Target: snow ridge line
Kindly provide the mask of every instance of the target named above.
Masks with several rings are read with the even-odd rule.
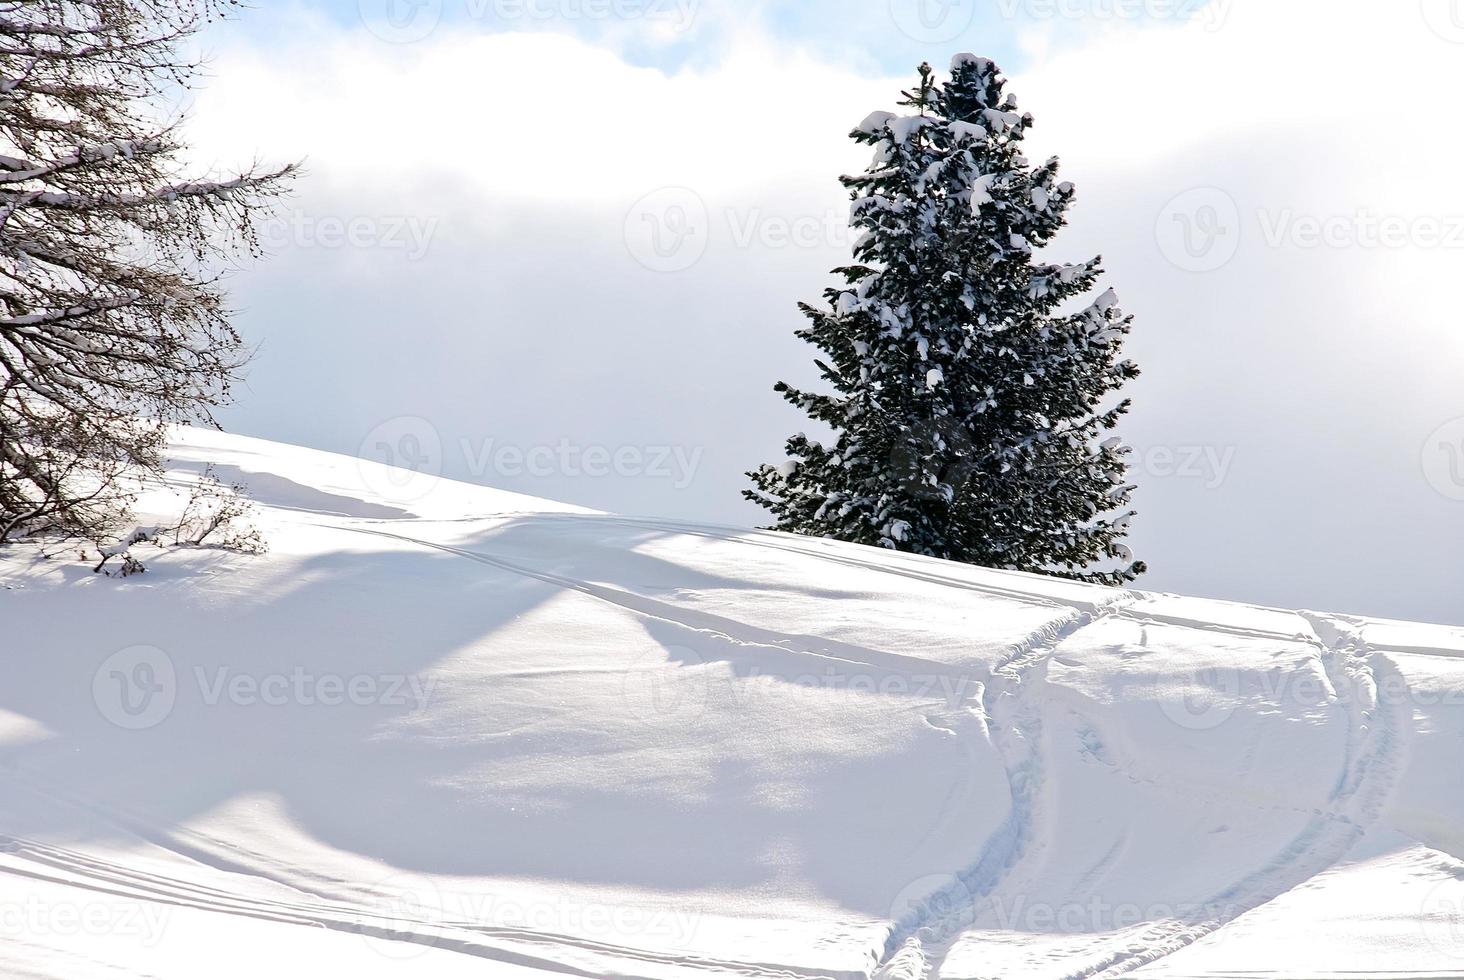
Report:
[[[1116,977],[1169,956],[1229,924],[1241,915],[1271,901],[1338,863],[1381,817],[1401,775],[1406,756],[1405,740],[1413,724],[1409,697],[1379,699],[1379,679],[1387,679],[1390,691],[1408,691],[1405,680],[1391,660],[1365,642],[1357,628],[1337,617],[1301,611],[1311,627],[1324,671],[1349,721],[1343,768],[1329,800],[1330,812],[1316,815],[1268,864],[1247,875],[1205,903],[1221,913],[1198,921],[1172,920],[1150,928],[1126,941],[1124,948],[1068,976],[1067,980],[1093,980]]]
[[[978,680],[977,675],[957,665],[845,643],[818,636],[782,633],[707,612],[697,611],[614,587],[525,566],[488,554],[389,532],[354,527],[330,525],[340,530],[382,537],[441,552],[578,593],[625,610],[637,616],[744,647],[761,649],[783,656],[810,658],[839,666],[896,674],[902,671],[931,674],[962,682]]]
[[[292,901],[252,898],[208,885],[129,868],[75,851],[9,835],[0,835],[0,875],[9,875],[85,889],[92,892],[182,908],[354,934],[422,946],[552,972],[592,978],[605,975],[522,950],[523,945],[545,950],[574,949],[649,967],[671,967],[768,980],[851,980],[855,978],[781,965],[659,953],[565,935],[483,925],[458,918],[407,918],[370,907],[352,905],[334,900]],[[615,976],[643,980],[636,975],[616,972]],[[17,866],[16,859],[36,867]],[[493,943],[518,943],[518,948]]]
[[[939,977],[939,964],[962,929],[976,921],[983,901],[1022,862],[1043,818],[1040,799],[1045,785],[1041,754],[1041,714],[1033,696],[1034,688],[1058,646],[1092,624],[1145,597],[1142,592],[1126,591],[1042,628],[1012,647],[1008,655],[992,669],[991,676],[974,700],[969,698],[965,708],[982,712],[990,739],[1002,757],[1012,802],[1005,822],[988,838],[976,863],[954,873],[950,884],[923,899],[905,918],[894,923],[871,973],[872,980],[932,980]]]
[[[341,909],[332,913],[324,909],[270,902],[261,902],[219,893],[221,897],[209,898],[204,888],[181,882],[168,886],[155,881],[150,887],[140,887],[119,879],[134,873],[96,876],[83,866],[71,866],[11,839],[7,843],[7,851],[52,870],[48,872],[6,864],[0,867],[0,873],[72,887],[83,887],[90,892],[239,917],[362,935],[367,937],[427,946],[486,959],[592,978],[595,974],[550,960],[435,933],[369,912]]]
[[[787,540],[798,536],[775,531],[672,522],[668,521],[607,515],[544,513],[523,516],[553,520],[591,522],[657,530],[800,555],[890,576],[1030,603],[1058,607],[1069,605],[1064,600],[1039,592],[982,583],[909,567],[894,567],[884,562],[868,561],[811,547],[799,547]],[[892,557],[909,558],[921,557],[899,552],[888,552]],[[1013,575],[1021,573],[1004,572]]]

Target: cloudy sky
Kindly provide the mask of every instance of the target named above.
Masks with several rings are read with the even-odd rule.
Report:
[[[1464,330],[1459,313],[1464,234],[1457,96],[1464,88],[1464,5],[1451,0],[797,0],[272,0],[209,34],[210,76],[190,107],[200,166],[305,158],[309,172],[267,236],[273,257],[234,275],[239,327],[259,350],[246,385],[220,420],[233,431],[419,466],[456,477],[611,510],[750,525],[761,513],[739,498],[745,468],[781,457],[781,441],[805,423],[770,390],[774,380],[810,381],[812,351],[794,338],[798,299],[815,300],[848,251],[847,204],[836,177],[867,162],[846,132],[873,109],[891,108],[922,59],[942,68],[964,49],[998,59],[1035,122],[1031,156],[1060,155],[1079,195],[1072,225],[1051,250],[1054,261],[1104,255],[1108,281],[1137,320],[1129,352],[1145,368],[1123,436],[1133,447],[1140,514],[1131,543],[1152,568],[1142,587],[1274,604],[1464,624]]]

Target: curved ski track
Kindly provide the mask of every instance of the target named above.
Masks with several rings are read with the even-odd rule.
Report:
[[[1395,665],[1363,642],[1357,629],[1339,618],[1304,612],[1327,677],[1348,720],[1343,769],[1323,812],[1314,814],[1301,831],[1265,864],[1240,878],[1201,906],[1213,913],[1207,918],[1164,920],[1115,938],[1104,948],[1091,952],[1065,975],[1070,980],[1116,977],[1166,957],[1225,926],[1243,913],[1266,903],[1335,865],[1381,816],[1403,767],[1406,737],[1412,723],[1407,697],[1379,700],[1378,689],[1407,690]],[[1011,874],[1033,832],[1021,820],[1042,820],[1040,771],[1025,760],[1038,758],[1032,746],[1014,760],[999,735],[1010,726],[993,725],[992,733],[1009,765],[1013,796],[1012,819],[987,845],[978,865],[956,876],[968,904],[929,920],[895,924],[889,944],[873,975],[878,980],[939,980],[944,959],[965,927],[975,920],[985,895]],[[1062,629],[1058,643],[1103,615],[1122,612],[1122,601],[1099,615],[1083,618]],[[1037,720],[1029,716],[1023,730],[1034,742],[1041,735]],[[1043,663],[1054,645],[1036,648],[1036,662]],[[928,907],[942,905],[937,895]]]
[[[1197,921],[1167,920],[1121,938],[1070,974],[1070,980],[1119,976],[1177,951],[1321,872],[1339,860],[1379,817],[1401,768],[1402,741],[1410,724],[1405,703],[1379,704],[1376,677],[1385,673],[1402,682],[1388,658],[1367,648],[1353,627],[1334,617],[1306,613],[1324,669],[1349,720],[1344,772],[1328,802],[1329,810],[1313,817],[1298,835],[1271,860],[1213,897],[1204,907],[1225,909],[1225,914]],[[1013,805],[1006,820],[986,843],[977,862],[952,874],[952,884],[922,901],[905,920],[893,923],[887,941],[870,969],[871,980],[940,980],[942,963],[962,930],[976,920],[987,896],[1017,874],[1045,818],[1040,706],[1036,698],[1054,649],[1079,631],[1145,597],[1144,592],[1114,592],[1112,596],[1032,634],[997,665],[965,706],[981,712],[1006,767]],[[951,666],[810,637],[791,637],[707,614],[688,615],[689,610],[605,586],[528,568],[493,556],[384,531],[350,528],[438,550],[589,595],[645,616],[742,644],[819,657],[807,644],[819,643],[842,654],[832,659],[869,668],[936,668],[951,671]],[[917,580],[1064,607],[1071,605],[1049,597],[911,569],[896,569],[785,542],[769,532],[724,531],[669,522],[583,515],[549,515],[552,519],[621,524],[767,547]]]
[[[963,676],[956,666],[815,637],[790,636],[594,583],[531,568],[490,555],[359,524],[401,525],[395,521],[326,525],[429,548],[611,603],[635,614],[736,644],[889,672],[936,669],[975,685],[961,707],[980,714],[1006,769],[1011,801],[1007,820],[985,843],[979,857],[892,927],[865,976],[875,980],[940,980],[942,965],[953,944],[980,914],[993,890],[1017,881],[1047,818],[1040,693],[1049,661],[1063,641],[1144,597],[1144,593],[1117,591],[1091,604],[1069,602],[1015,588],[987,585],[904,564],[896,567],[801,545],[769,533],[593,515],[523,515],[554,520],[611,523],[766,547],[900,577],[1073,610],[1019,644],[985,676]],[[1387,678],[1391,690],[1405,689],[1395,665],[1366,644],[1355,627],[1339,618],[1304,612],[1338,705],[1349,719],[1344,769],[1326,805],[1279,853],[1214,896],[1205,907],[1226,911],[1203,920],[1165,920],[1117,938],[1068,975],[1073,980],[1118,976],[1174,953],[1336,864],[1380,816],[1400,773],[1411,720],[1406,699],[1379,700],[1379,678]],[[256,875],[289,887],[299,900],[272,901],[236,895],[209,885],[138,871],[56,846],[0,835],[0,874],[15,874],[147,901],[369,935],[577,976],[596,975],[551,959],[553,947],[572,947],[631,963],[699,969],[735,976],[808,980],[836,976],[783,965],[672,956],[557,935],[490,928],[463,921],[402,921],[286,882],[288,869],[267,870],[268,860],[217,841],[208,843],[244,859],[212,861],[204,848],[178,842],[175,853],[218,869]],[[495,940],[544,949],[544,957],[494,944]]]
[[[1087,626],[1116,613],[1141,595],[1128,591],[1033,634],[994,668],[992,676],[971,708],[982,711],[991,738],[1003,760],[1008,779],[1011,804],[1006,820],[986,843],[977,862],[953,874],[950,885],[920,903],[904,921],[894,923],[884,949],[871,974],[877,980],[922,980],[939,976],[939,965],[962,930],[974,922],[989,894],[1018,869],[1045,818],[1043,802],[1042,729],[1038,696],[1047,665],[1058,646]]]

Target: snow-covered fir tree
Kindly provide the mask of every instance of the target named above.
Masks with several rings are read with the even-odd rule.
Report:
[[[854,265],[835,270],[844,283],[825,291],[826,306],[800,305],[810,324],[797,333],[823,353],[815,362],[832,391],[823,393],[777,384],[785,398],[833,433],[832,445],[800,433],[787,441],[787,463],[752,470],[748,498],[773,512],[775,529],[845,540],[995,567],[1045,572],[1113,584],[1130,581],[1144,570],[1122,543],[1132,514],[1123,443],[1109,433],[1129,406],[1114,393],[1140,372],[1119,354],[1130,325],[1110,289],[1083,305],[1101,274],[1100,258],[1077,264],[1049,264],[1038,256],[1062,226],[1075,195],[1071,183],[1059,182],[1056,158],[1034,166],[1021,153],[1032,116],[1019,112],[995,63],[963,53],[953,58],[950,81],[940,85],[929,65],[921,65],[918,88],[903,93],[907,115],[874,112],[851,135],[875,154],[865,173],[841,179],[852,193],[851,223],[861,234],[853,248]]]

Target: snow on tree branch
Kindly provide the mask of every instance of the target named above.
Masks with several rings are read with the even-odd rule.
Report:
[[[994,62],[965,53],[953,59],[950,79],[942,84],[928,64],[920,67],[918,86],[904,93],[903,112],[874,111],[849,136],[873,152],[867,170],[841,179],[851,194],[851,223],[858,232],[851,265],[834,271],[844,282],[825,291],[823,306],[800,304],[808,323],[798,334],[821,351],[816,363],[829,390],[817,393],[777,384],[785,399],[837,436],[828,447],[799,433],[786,442],[787,462],[753,470],[747,498],[771,510],[778,530],[836,538],[996,567],[1063,574],[1117,585],[1144,571],[1121,542],[1132,513],[1123,443],[1105,437],[1129,406],[1112,398],[1139,370],[1118,355],[1131,324],[1109,289],[1075,313],[1062,312],[1098,285],[1101,260],[1057,264],[1038,259],[1064,225],[1076,191],[1059,178],[1056,158],[1034,165],[1021,152],[1033,116],[1020,112]]]
[[[159,121],[190,83],[199,65],[185,54],[186,43],[205,23],[236,6],[231,0],[5,0],[0,3],[0,542],[20,535],[99,535],[124,523],[128,496],[117,481],[128,470],[158,471],[163,427],[169,420],[211,420],[210,410],[225,401],[246,359],[213,269],[234,253],[257,253],[256,219],[286,187],[296,168],[252,166],[237,172],[199,176],[183,170],[181,124]]]

